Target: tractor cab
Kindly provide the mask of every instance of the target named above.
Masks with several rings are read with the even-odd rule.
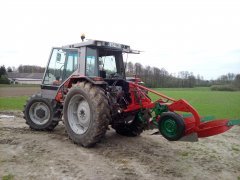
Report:
[[[77,76],[82,79],[86,78],[90,80],[94,83],[97,78],[99,85],[99,80],[102,80],[103,85],[106,81],[110,85],[116,81],[113,79],[118,79],[121,86],[126,82],[124,62],[123,61],[123,53],[132,53],[139,54],[139,51],[130,50],[130,46],[125,45],[116,43],[103,41],[93,40],[89,40],[81,43],[73,44],[64,46],[60,48],[52,48],[52,49],[48,63],[42,83],[41,87],[43,96],[51,99],[56,96],[59,88],[65,83],[73,76]]]

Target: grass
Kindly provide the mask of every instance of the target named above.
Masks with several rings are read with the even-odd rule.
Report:
[[[183,152],[182,151],[181,156],[188,156],[190,154],[187,152]]]
[[[25,103],[28,98],[28,96],[21,96],[17,97],[0,97],[0,110],[23,110],[23,107]]]
[[[232,146],[232,150],[235,151],[240,151],[240,149],[234,146]]]
[[[159,88],[154,90],[156,90],[170,97],[177,99],[184,99],[188,101],[193,107],[195,107],[201,116],[206,116],[211,115],[217,118],[221,118],[240,119],[240,92],[226,92],[210,91],[210,88]],[[29,96],[21,96],[19,97],[0,97],[0,110],[22,110],[25,103],[28,97]],[[151,98],[155,101],[158,97],[150,93]]]
[[[166,88],[157,88],[159,89],[154,89],[170,97],[177,99],[184,99],[188,101],[193,107],[195,107],[201,116],[205,116],[212,115],[216,117],[217,118],[224,118],[239,119],[240,117],[240,92],[226,92],[210,91],[210,88],[188,88],[184,89],[182,88],[178,89]],[[155,101],[158,97],[155,95],[150,94],[151,98]]]
[[[10,174],[4,176],[3,175],[2,180],[13,180],[14,179],[14,175]]]

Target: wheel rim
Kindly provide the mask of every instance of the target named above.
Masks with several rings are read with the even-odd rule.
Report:
[[[43,125],[47,123],[49,121],[50,117],[50,110],[49,108],[45,103],[41,102],[36,102],[32,104],[29,110],[29,114],[30,118],[35,124],[39,125]]]
[[[162,123],[160,128],[162,133],[166,136],[172,138],[176,136],[177,136],[178,131],[177,124],[175,120],[168,118],[170,119],[167,119]]]
[[[86,99],[81,95],[76,95],[71,98],[71,99],[68,106],[68,118],[69,124],[74,133],[79,134],[84,134],[87,130],[89,126],[91,117],[89,104],[88,103]]]

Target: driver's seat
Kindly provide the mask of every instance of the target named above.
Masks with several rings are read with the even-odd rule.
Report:
[[[100,70],[99,73],[100,73],[100,77],[104,78],[105,80],[106,76],[106,71],[102,70]]]

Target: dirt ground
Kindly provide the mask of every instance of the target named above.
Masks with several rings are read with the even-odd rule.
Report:
[[[1,112],[0,114],[5,114],[14,115],[16,118],[0,118],[0,178],[8,176],[17,179],[94,179],[98,180],[119,179],[202,179],[233,179],[240,180],[240,142],[239,138],[240,130],[240,126],[235,127],[224,134],[212,137],[206,138],[194,143],[184,142],[169,142],[159,135],[150,135],[155,131],[145,131],[140,137],[134,138],[125,137],[118,135],[112,130],[108,131],[102,141],[93,148],[87,149],[72,143],[68,138],[62,123],[52,132],[39,132],[30,130],[27,126],[22,116],[21,112]]]
[[[1,87],[0,90],[0,97],[8,97],[12,96],[10,97],[19,96],[30,96],[40,91],[40,87],[36,86],[32,87]]]

